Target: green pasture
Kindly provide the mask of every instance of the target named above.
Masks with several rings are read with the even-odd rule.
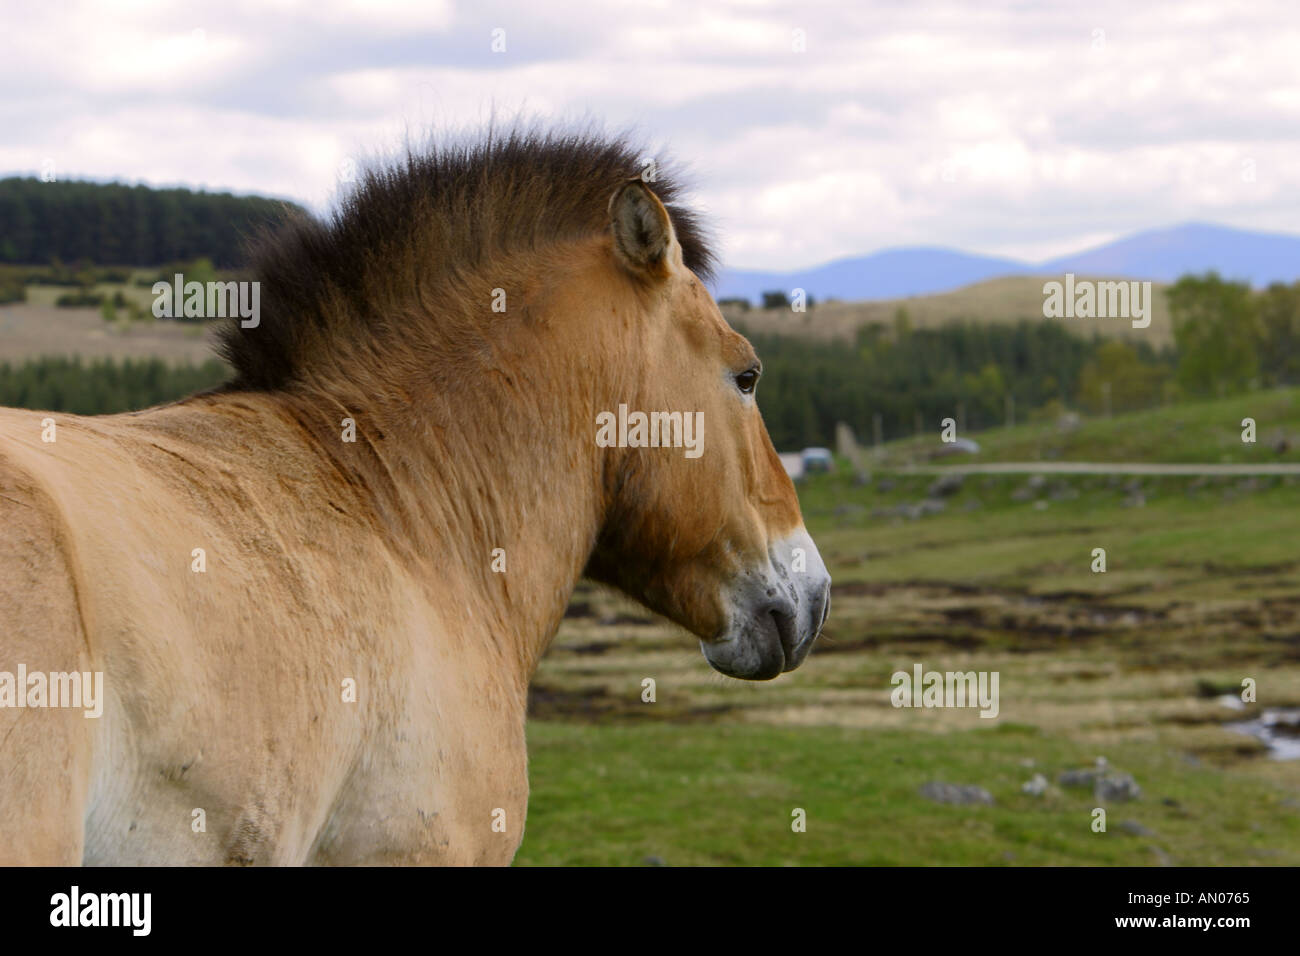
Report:
[[[1252,776],[1194,764],[1165,746],[1128,746],[1111,752],[1112,763],[1135,770],[1144,788],[1141,800],[1108,808],[1105,833],[1092,830],[1095,802],[1087,791],[1053,786],[1042,797],[1021,793],[1021,783],[1038,771],[1055,777],[1057,771],[1093,763],[1090,749],[1016,725],[938,735],[899,731],[884,733],[829,727],[771,727],[661,724],[607,727],[544,723],[529,728],[531,807],[518,865],[1020,865],[1295,864],[1300,861],[1300,812],[1279,788]],[[996,800],[993,806],[943,806],[917,796],[920,786],[932,780],[978,780]],[[805,832],[792,832],[794,809],[806,811]]]
[[[605,591],[584,585],[537,677],[529,734],[532,798],[519,864],[722,864],[1295,865],[1300,862],[1300,761],[1273,760],[1263,742],[1228,726],[1270,710],[1300,707],[1300,478],[970,475],[956,488],[938,489],[935,476],[876,469],[865,482],[845,467],[799,488],[807,522],[835,578],[833,614],[819,646],[801,669],[764,685],[730,681],[709,671],[693,639]],[[1292,394],[1283,391],[1084,423],[1062,453],[1079,460],[1220,461],[1230,448],[1211,433],[1253,413],[1262,430],[1300,428]],[[920,662],[926,670],[999,672],[1000,715],[985,720],[973,709],[900,709],[890,705],[891,674]],[[1136,780],[1142,795],[1126,802],[1099,800],[1091,790],[1061,785],[1061,772],[1093,766],[1098,758]],[[1028,459],[1037,424],[989,436],[987,460]],[[993,804],[950,805],[922,797],[921,787],[936,782],[984,788]],[[1257,702],[1234,707],[1246,679],[1256,687]],[[639,696],[646,676],[658,682],[654,704]],[[1021,790],[1037,773],[1049,782],[1044,794]],[[1093,831],[1093,810],[1106,809],[1107,832]],[[1095,548],[1106,550],[1106,571],[1093,572]],[[792,832],[795,809],[806,811],[806,831]]]
[[[1284,388],[1255,391],[1215,401],[1181,402],[1154,409],[1102,417],[1083,417],[1075,423],[1057,418],[987,430],[967,436],[978,441],[980,452],[933,459],[934,464],[961,465],[1001,462],[1055,461],[1232,464],[1300,462],[1300,388]],[[891,468],[928,460],[943,447],[939,440],[940,422],[933,422],[931,431],[921,437],[889,443],[882,448],[880,466]],[[1248,417],[1256,421],[1256,442],[1242,442],[1242,421]]]

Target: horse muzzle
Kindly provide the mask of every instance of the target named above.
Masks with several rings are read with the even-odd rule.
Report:
[[[741,575],[725,597],[729,610],[728,624],[714,640],[700,642],[704,656],[714,669],[730,677],[751,680],[768,680],[798,667],[809,653],[828,616],[830,605],[830,577],[812,539],[801,529],[771,546],[766,565]]]

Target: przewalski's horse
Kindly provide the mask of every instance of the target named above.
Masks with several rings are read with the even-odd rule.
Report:
[[[525,718],[527,686],[583,573],[619,589],[697,635],[710,665],[734,678],[767,679],[800,665],[827,615],[829,580],[754,402],[759,365],[751,346],[725,323],[701,281],[711,263],[698,226],[667,179],[643,183],[632,147],[595,136],[517,133],[419,156],[367,175],[330,221],[293,220],[253,250],[263,309],[258,326],[226,328],[222,345],[238,376],[230,387],[141,413],[93,418],[9,410],[0,413],[0,673],[103,672],[102,717],[67,707],[40,707],[31,685],[0,692],[0,863],[236,864],[509,863],[522,837],[527,797]],[[653,414],[657,432],[653,444],[636,413]],[[693,452],[675,428],[695,424]]]

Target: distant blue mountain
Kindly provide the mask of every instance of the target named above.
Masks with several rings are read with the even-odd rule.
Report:
[[[1300,236],[1257,232],[1199,223],[1189,223],[1172,228],[1146,231],[1089,250],[1048,261],[1037,268],[1036,272],[1090,274],[1171,282],[1186,274],[1215,270],[1225,279],[1244,280],[1261,287],[1276,281],[1291,283],[1300,277]]]
[[[1300,236],[1249,231],[1201,223],[1189,223],[1170,228],[1142,232],[1097,247],[1036,264],[1004,258],[975,255],[939,248],[896,248],[794,272],[722,270],[716,288],[718,298],[741,297],[757,301],[763,291],[802,288],[819,300],[833,297],[845,300],[885,299],[934,294],[1002,276],[1066,274],[1108,276],[1171,282],[1185,274],[1216,270],[1225,278],[1244,280],[1259,288],[1275,281],[1293,282],[1300,278]]]
[[[788,273],[736,270],[723,270],[718,285],[717,297],[742,297],[757,301],[763,291],[802,288],[819,300],[832,297],[848,300],[903,297],[955,288],[1001,275],[1021,274],[1032,270],[1024,264],[1011,259],[980,256],[939,248],[905,248],[883,251],[863,257],[841,260],[802,271]]]

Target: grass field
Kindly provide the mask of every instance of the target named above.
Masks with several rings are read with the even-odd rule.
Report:
[[[160,358],[170,363],[199,365],[215,356],[212,346],[215,323],[186,323],[150,320],[153,297],[150,288],[128,283],[101,283],[86,290],[110,297],[119,292],[145,312],[149,319],[142,321],[107,323],[97,307],[61,308],[54,305],[57,298],[70,291],[67,287],[40,285],[26,286],[27,301],[0,305],[0,361],[18,362],[44,356],[79,356],[86,359]],[[147,270],[136,270],[132,276],[145,276]]]
[[[864,486],[845,473],[815,478],[800,488],[807,522],[835,578],[833,613],[820,645],[801,669],[764,685],[729,681],[709,671],[693,640],[608,592],[583,585],[535,681],[530,728],[533,798],[519,863],[611,863],[1276,864],[1300,864],[1300,761],[1273,760],[1262,742],[1227,726],[1267,710],[1300,708],[1300,478],[1154,478],[970,476],[944,498],[931,497],[932,476],[877,471]],[[1293,422],[1292,395],[1259,395],[1182,409],[1189,435],[1173,453],[1150,436],[1173,435],[1167,410],[1103,421],[1111,442],[1180,460],[1219,442],[1195,431],[1242,413],[1243,401],[1279,422]],[[991,721],[972,709],[893,708],[890,675],[918,664],[937,671],[998,671],[1001,714]],[[1137,780],[1142,797],[1112,804],[1058,782],[1061,771],[1091,766],[1099,756]],[[919,794],[932,781],[985,788],[992,806],[938,804]],[[1256,681],[1259,703],[1231,706],[1246,677]],[[1021,454],[1026,431],[1012,430],[996,453]],[[1052,784],[1038,797],[1020,790],[1038,772]],[[1072,453],[1099,454],[1086,424]],[[1107,833],[1093,833],[1091,812],[1107,808]],[[807,832],[791,832],[793,809],[807,811]],[[657,701],[641,702],[641,681],[656,680]],[[1107,570],[1093,572],[1093,548],[1105,548]]]
[[[1111,748],[1112,763],[1138,771],[1144,792],[1142,800],[1110,808],[1106,833],[1091,830],[1094,801],[1086,790],[1051,788],[1041,797],[1022,793],[1019,785],[1031,775],[1090,764],[1094,753],[1088,747],[1017,724],[937,735],[914,731],[867,732],[834,727],[773,727],[655,724],[601,728],[539,722],[529,728],[532,790],[525,838],[517,865],[925,865],[931,864],[1018,865],[1296,864],[1300,859],[1300,813],[1281,788],[1248,772],[1229,773],[1189,761],[1167,746],[1132,744]],[[979,780],[997,801],[992,807],[931,804],[917,795],[922,784],[935,779]],[[792,832],[793,810],[806,812],[806,831]]]
[[[106,322],[97,308],[63,308],[29,302],[0,305],[0,361],[20,362],[42,356],[79,356],[86,359],[160,358],[174,364],[201,364],[213,357],[213,324],[182,323],[167,321]]]
[[[980,446],[979,453],[932,458],[943,446],[938,437],[939,423],[934,421],[931,435],[886,444],[874,462],[888,470],[928,460],[941,465],[967,465],[998,462],[1048,461],[1237,464],[1300,462],[1300,388],[1261,390],[1223,400],[1180,403],[1152,410],[1081,420],[1076,428],[1052,420],[982,431],[972,436]],[[1255,419],[1256,442],[1242,442],[1244,418]]]

